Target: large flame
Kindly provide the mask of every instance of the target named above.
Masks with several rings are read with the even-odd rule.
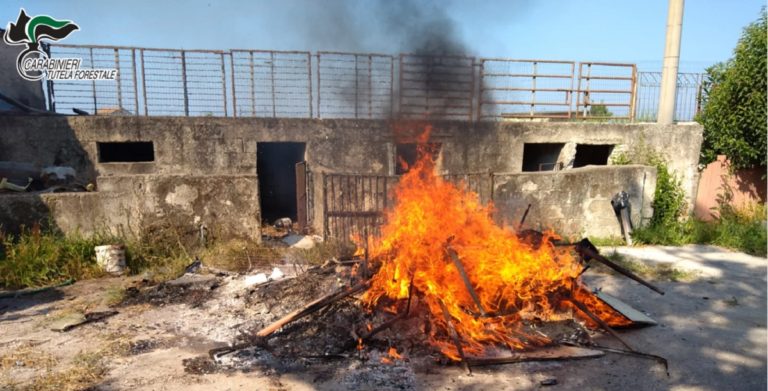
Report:
[[[539,246],[520,240],[513,230],[496,225],[491,216],[492,205],[483,205],[476,194],[469,191],[463,186],[455,186],[435,174],[431,154],[422,148],[420,160],[401,179],[395,190],[395,207],[387,212],[386,222],[379,237],[367,238],[370,258],[381,261],[381,267],[371,280],[371,287],[362,299],[369,306],[384,305],[388,301],[408,298],[410,289],[419,293],[420,301],[429,311],[427,330],[430,342],[449,357],[458,360],[459,353],[454,344],[448,319],[460,337],[464,355],[481,355],[489,345],[501,344],[516,349],[548,343],[548,339],[525,328],[524,320],[559,320],[571,316],[572,307],[565,299],[574,290],[585,302],[594,296],[578,285],[578,276],[582,267],[567,248],[553,246],[549,239],[556,238],[554,233],[546,232]],[[486,315],[482,315],[449,251],[453,251],[466,274]],[[428,129],[419,140],[421,144],[430,135]]]

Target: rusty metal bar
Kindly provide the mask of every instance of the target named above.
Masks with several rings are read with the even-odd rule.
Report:
[[[225,60],[224,56],[226,55],[222,52],[220,55],[221,67],[221,75],[222,89],[223,111],[223,116],[227,117],[227,94],[226,83]],[[233,93],[234,91],[234,74],[233,77]]]
[[[117,93],[118,107],[121,111],[123,109],[122,96],[122,84],[121,80],[122,78],[120,68],[119,51],[116,47],[114,50],[114,56],[115,68],[117,71]]]
[[[584,239],[576,245],[574,250],[586,259],[589,258],[594,259],[600,262],[631,279],[632,279],[658,293],[664,295],[664,291],[652,284],[646,281],[622,266],[617,264],[598,253],[595,248],[588,239]]]
[[[324,239],[327,240],[330,235],[330,230],[328,218],[328,207],[329,209],[328,200],[328,189],[327,182],[328,178],[326,173],[322,172],[323,192],[323,219]]]
[[[577,300],[572,296],[567,299],[576,306],[576,307],[599,325],[608,332],[630,351],[635,351],[624,339],[619,336],[617,332],[604,321],[594,314],[582,303]]]
[[[313,111],[312,102],[313,104],[312,84],[311,55],[308,51],[306,54],[307,62],[307,75],[308,73],[307,84],[309,118],[313,118]]]

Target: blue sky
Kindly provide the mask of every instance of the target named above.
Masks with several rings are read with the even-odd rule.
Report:
[[[119,1],[89,0],[41,0],[35,1],[3,0],[0,6],[0,23],[14,22],[20,7],[25,7],[29,15],[47,14],[58,19],[71,19],[82,28],[66,39],[65,43],[197,49],[226,49],[233,48],[318,51],[323,50],[398,53],[405,43],[396,28],[382,22],[381,6],[406,3],[398,0],[278,0],[234,1],[197,0],[175,1],[147,0]],[[407,3],[432,4],[423,14],[430,18],[438,9],[452,25],[455,35],[461,39],[470,54],[488,57],[589,61],[636,62],[641,70],[660,70],[663,53],[667,7],[667,0],[626,1],[620,0],[487,0],[481,1],[461,0],[433,1],[407,1]],[[687,0],[685,7],[681,55],[681,71],[701,71],[709,65],[729,58],[744,26],[757,19],[764,0]],[[412,16],[407,23],[418,23]]]

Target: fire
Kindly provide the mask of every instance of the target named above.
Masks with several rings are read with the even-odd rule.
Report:
[[[513,230],[496,225],[491,216],[493,205],[483,205],[476,194],[446,181],[435,174],[430,152],[420,147],[420,159],[401,179],[395,190],[396,205],[387,214],[380,236],[367,238],[369,258],[382,262],[381,267],[371,280],[371,286],[362,299],[370,308],[386,306],[393,300],[407,299],[411,290],[418,293],[421,302],[428,310],[429,342],[448,357],[459,361],[460,355],[451,336],[457,332],[464,355],[481,355],[490,346],[498,344],[519,349],[551,342],[537,334],[532,335],[524,329],[524,321],[538,319],[546,321],[570,318],[576,311],[567,301],[571,291],[577,291],[588,307],[594,308],[600,300],[588,301],[593,295],[581,287],[578,278],[582,266],[567,248],[553,246],[549,239],[558,239],[554,233],[547,231],[538,247],[519,239]],[[424,146],[430,130],[429,126],[418,140]]]

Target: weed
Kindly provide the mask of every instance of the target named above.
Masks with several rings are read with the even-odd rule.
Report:
[[[67,391],[72,390],[81,390],[88,389],[98,384],[104,377],[108,371],[106,364],[100,352],[83,353],[82,352],[75,356],[70,367],[60,371],[50,371],[39,377],[33,380],[31,384],[27,384],[24,389],[36,391],[61,390]]]
[[[640,276],[649,279],[659,281],[671,281],[675,282],[684,281],[689,281],[695,279],[695,273],[675,268],[667,263],[660,263],[655,265],[651,265],[635,260],[629,259],[614,251],[606,257],[615,263]],[[593,270],[603,273],[615,274],[616,272],[604,265],[596,262],[592,262],[592,266]]]

